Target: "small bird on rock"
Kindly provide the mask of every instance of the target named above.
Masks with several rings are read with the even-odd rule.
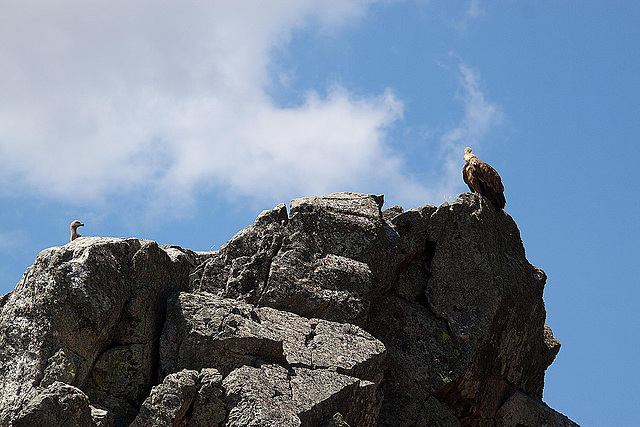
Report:
[[[70,225],[71,235],[69,241],[70,242],[81,236],[82,235],[77,232],[77,228],[84,225],[83,223],[77,220],[74,220]]]

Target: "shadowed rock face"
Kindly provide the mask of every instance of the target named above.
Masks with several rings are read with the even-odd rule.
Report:
[[[527,262],[516,224],[504,211],[496,212],[487,200],[475,194],[463,194],[453,203],[405,211],[398,206],[382,211],[383,196],[341,193],[293,200],[288,214],[284,203],[263,213],[216,252],[200,253],[143,240],[81,237],[66,245],[42,251],[12,292],[0,298],[0,425],[187,426],[225,425],[230,426],[455,426],[460,425],[501,426],[576,425],[541,402],[545,372],[561,347],[546,324],[542,296],[546,274]]]

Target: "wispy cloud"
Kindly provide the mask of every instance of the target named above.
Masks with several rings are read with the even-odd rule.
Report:
[[[489,132],[503,121],[503,114],[498,105],[486,99],[481,87],[479,73],[459,60],[457,71],[461,87],[459,98],[464,106],[464,115],[457,126],[444,134],[441,139],[442,159],[445,166],[445,181],[443,186],[445,194],[450,194],[464,185],[461,181],[461,169],[463,152],[466,146],[478,147]]]
[[[485,10],[481,5],[479,0],[469,0],[469,4],[463,16],[454,20],[450,22],[450,25],[456,30],[460,32],[466,32],[471,22],[477,19],[485,14]]]
[[[467,18],[474,19],[484,14],[484,11],[480,5],[480,0],[471,0],[468,8],[465,15]]]

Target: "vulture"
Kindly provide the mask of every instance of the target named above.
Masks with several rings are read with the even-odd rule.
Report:
[[[70,242],[81,236],[82,235],[77,232],[77,228],[84,225],[83,223],[77,220],[74,220],[70,225],[71,235],[69,241]]]
[[[493,167],[477,158],[470,147],[466,147],[464,157],[465,164],[462,170],[464,182],[466,183],[471,191],[486,197],[498,211],[504,209],[506,202],[504,195],[504,187],[498,173]]]

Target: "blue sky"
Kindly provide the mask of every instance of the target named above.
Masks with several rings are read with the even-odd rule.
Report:
[[[133,236],[201,251],[219,247],[264,210],[297,197],[347,191],[385,194],[387,207],[397,204],[410,208],[452,200],[466,188],[461,178],[463,148],[468,145],[501,173],[506,189],[506,210],[519,225],[529,261],[548,273],[545,295],[547,321],[564,346],[546,375],[545,402],[585,426],[634,425],[640,389],[638,282],[640,176],[635,152],[640,126],[640,2],[468,1],[270,0],[268,10],[248,1],[110,2],[4,0],[0,5],[0,293],[10,292],[40,250],[67,242],[71,219],[82,219],[84,235]]]

